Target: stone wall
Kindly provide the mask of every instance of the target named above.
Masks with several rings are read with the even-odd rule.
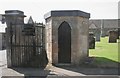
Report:
[[[45,43],[46,48],[47,56],[49,59],[49,63],[52,63],[52,22],[51,18],[50,18],[46,20],[46,24],[45,27],[46,25],[45,30],[45,34],[46,32],[45,36],[45,40],[46,44]]]
[[[57,17],[53,17],[52,20],[53,21],[52,24],[53,25],[52,28],[53,26],[52,31],[52,36],[53,34],[52,39],[52,51],[53,49],[52,54],[53,52],[52,57],[53,60],[51,61],[56,64],[58,63],[58,48],[57,50],[58,46],[58,42],[57,44],[58,40],[58,31],[57,31],[59,26],[60,26],[61,23],[65,21],[68,22],[71,27],[72,31],[71,30],[71,35],[72,41],[70,42],[72,42],[71,49],[72,55],[71,53],[72,57],[71,55],[71,61],[73,64],[77,64],[79,60],[79,63],[81,59],[82,60],[81,56],[82,57],[87,57],[87,53],[88,53],[87,49],[88,45],[87,47],[88,43],[87,44],[88,39],[88,35],[87,37],[88,32],[87,28],[88,29],[87,25],[86,27],[84,23],[84,27],[82,23],[83,21],[87,21],[86,20],[85,18],[77,17],[60,17],[62,18]]]

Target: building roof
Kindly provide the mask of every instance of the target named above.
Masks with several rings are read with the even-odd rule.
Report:
[[[105,28],[118,28],[118,19],[106,19],[108,20],[103,20],[104,29]]]
[[[31,16],[30,15],[28,22],[28,24],[34,24],[34,22]]]
[[[92,23],[95,24],[95,25],[97,28],[101,28],[102,25],[104,29],[105,28],[118,28],[118,19],[91,19],[89,23],[90,26]]]
[[[89,23],[89,27],[92,23],[93,24],[97,27],[95,28],[101,28],[101,20],[90,20]]]
[[[88,13],[78,10],[53,10],[55,11],[51,11],[45,14],[44,17],[46,19],[50,17],[63,16],[79,16],[83,17],[90,18],[90,13]]]
[[[93,23],[89,25],[89,29],[97,29],[98,27]]]

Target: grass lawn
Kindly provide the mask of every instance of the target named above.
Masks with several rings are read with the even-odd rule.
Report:
[[[119,61],[120,62],[118,59],[118,43],[108,43],[108,37],[104,37],[103,39],[102,37],[100,42],[96,42],[96,44],[95,49],[89,49],[89,57],[96,57],[95,60],[96,64],[101,64],[105,63],[103,64],[113,62],[118,62]],[[118,42],[120,42],[119,40]]]

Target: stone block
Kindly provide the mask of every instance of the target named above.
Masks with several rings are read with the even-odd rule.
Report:
[[[95,41],[94,34],[90,33],[89,36],[89,49],[95,49]]]
[[[116,31],[109,31],[109,43],[116,43],[117,42],[118,34]]]

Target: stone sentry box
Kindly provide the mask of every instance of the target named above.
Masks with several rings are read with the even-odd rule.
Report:
[[[46,21],[46,28],[45,26],[46,32],[46,47],[47,55],[49,60],[49,64],[62,65],[80,65],[88,56],[88,47],[88,32],[89,34],[88,26],[89,22],[90,14],[82,11],[76,10],[54,10],[56,11],[51,11],[45,14],[44,17]]]

